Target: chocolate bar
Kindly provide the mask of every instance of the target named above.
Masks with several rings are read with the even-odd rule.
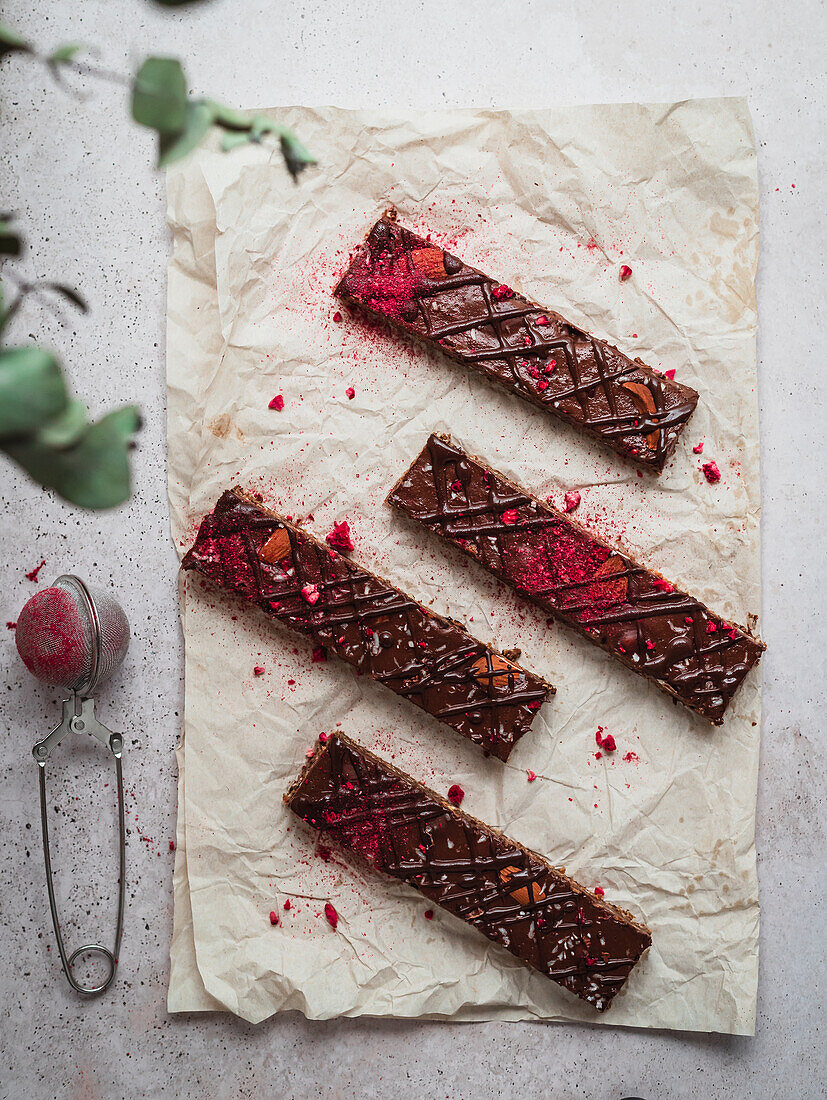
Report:
[[[397,224],[393,210],[375,223],[334,292],[339,298],[393,324],[472,370],[483,373],[506,389],[587,432],[622,455],[660,474],[698,400],[698,394],[575,326],[553,311],[533,304],[506,285],[465,264],[462,260]]]
[[[458,623],[435,614],[394,587],[345,558],[236,488],[225,492],[201,524],[197,538],[181,563],[185,569],[195,570],[260,607],[266,615],[303,634],[364,673],[425,710],[503,761],[529,728],[542,703],[556,691],[551,685],[470,636]]]
[[[693,711],[719,726],[733,695],[764,650],[764,644],[739,627],[711,612],[704,604],[602,540],[574,520],[540,501],[459,449],[446,437],[434,435],[388,496],[388,502],[464,550],[533,603],[570,626],[637,673],[649,679]]]
[[[609,1006],[642,954],[651,944],[651,932],[628,912],[603,901],[551,865],[546,859],[480,822],[338,732],[322,738],[311,759],[284,798],[289,808],[308,824],[329,834],[340,846],[361,855],[378,870],[413,886],[429,900],[465,921],[518,958],[603,1012]]]

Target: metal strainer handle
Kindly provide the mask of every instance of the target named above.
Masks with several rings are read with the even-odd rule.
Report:
[[[62,721],[49,735],[34,746],[33,754],[38,766],[42,837],[48,894],[55,935],[61,962],[68,982],[77,993],[89,996],[102,994],[113,981],[116,973],[122,936],[125,901],[125,855],[126,845],[124,795],[122,768],[123,739],[121,734],[111,732],[95,719],[94,702],[91,698],[75,698],[64,701]],[[69,732],[88,733],[108,747],[115,758],[119,829],[119,867],[118,906],[113,950],[96,943],[83,945],[67,956],[62,935],[55,893],[50,852],[45,775],[45,767],[52,750]],[[73,967],[78,957],[85,954],[97,954],[106,960],[109,970],[104,980],[96,985],[84,986],[74,978]]]

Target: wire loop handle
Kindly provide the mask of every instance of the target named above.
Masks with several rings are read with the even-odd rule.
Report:
[[[93,996],[101,994],[111,985],[116,973],[122,936],[125,901],[125,820],[122,766],[123,739],[120,733],[113,733],[96,720],[94,713],[94,701],[90,698],[76,698],[64,701],[62,721],[48,736],[33,747],[33,755],[38,765],[42,836],[49,902],[57,944],[64,972],[70,985],[80,995]],[[119,882],[117,921],[113,951],[97,943],[84,944],[67,957],[62,935],[56,902],[51,862],[46,798],[45,767],[51,752],[70,731],[81,733],[88,732],[108,748],[115,758],[119,828]],[[73,967],[78,957],[86,954],[98,955],[105,959],[109,969],[106,978],[96,985],[84,986],[74,978]]]

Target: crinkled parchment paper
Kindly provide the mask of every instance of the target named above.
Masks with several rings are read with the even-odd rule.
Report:
[[[186,683],[170,1009],[227,1009],[255,1022],[286,1008],[314,1018],[366,1014],[460,1019],[542,1019],[752,1033],[756,1013],[758,906],[753,839],[760,710],[760,674],[752,673],[721,729],[713,729],[534,609],[384,505],[385,494],[434,429],[441,429],[540,496],[581,490],[580,517],[741,624],[760,604],[759,489],[755,348],[758,221],[755,148],[746,103],[728,99],[527,111],[360,112],[299,108],[278,111],[321,160],[293,186],[277,154],[255,146],[226,155],[205,149],[168,174],[169,216],[174,236],[168,307],[169,481],[174,539],[182,551],[223,488],[238,482],[322,536],[344,516],[355,531],[356,558],[487,640],[522,649],[522,661],[557,684],[558,692],[504,766],[342,663],[313,664],[309,645],[191,575],[181,581]],[[286,811],[281,798],[319,731],[337,725],[439,791],[459,781],[469,811],[566,867],[572,876],[643,917],[653,930],[654,945],[603,1017],[440,911],[428,922],[420,896],[345,860],[319,858],[316,838]],[[390,201],[403,220],[492,274],[701,391],[699,407],[662,479],[644,476],[487,382],[344,314],[337,324],[331,292],[351,250]],[[691,447],[699,441],[723,472],[720,485],[707,485]],[[618,753],[595,759],[597,726],[616,736]],[[341,915],[337,932],[328,927],[321,908],[330,898]],[[285,395],[282,413],[267,407],[276,392]],[[630,263],[633,279],[620,283],[619,264]]]

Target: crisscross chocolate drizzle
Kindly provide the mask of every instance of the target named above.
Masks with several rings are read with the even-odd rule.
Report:
[[[235,591],[260,608],[268,616],[305,635],[356,668],[412,702],[503,761],[530,726],[540,706],[555,690],[550,684],[469,635],[457,622],[441,617],[267,509],[237,489],[226,491],[202,522],[194,544],[183,559],[183,568],[198,571],[220,586]]]
[[[448,438],[434,434],[389,495],[388,502],[467,552],[525,597],[571,627],[714,724],[719,724],[734,694],[765,648],[762,642],[709,610],[704,604],[597,537],[573,519],[544,504],[454,445]]]
[[[699,398],[693,389],[668,378],[565,320],[561,315],[538,306],[444,250],[397,224],[394,213],[385,216],[373,226],[335,290],[336,295],[439,349],[468,368],[481,372],[512,392],[581,429],[638,464],[660,474]]]
[[[310,825],[329,834],[340,846],[360,854],[378,870],[415,887],[422,894],[602,1012],[609,1007],[641,955],[651,945],[651,932],[629,913],[601,900],[536,854],[466,814],[339,732],[321,742],[297,781],[284,797],[289,808]]]

